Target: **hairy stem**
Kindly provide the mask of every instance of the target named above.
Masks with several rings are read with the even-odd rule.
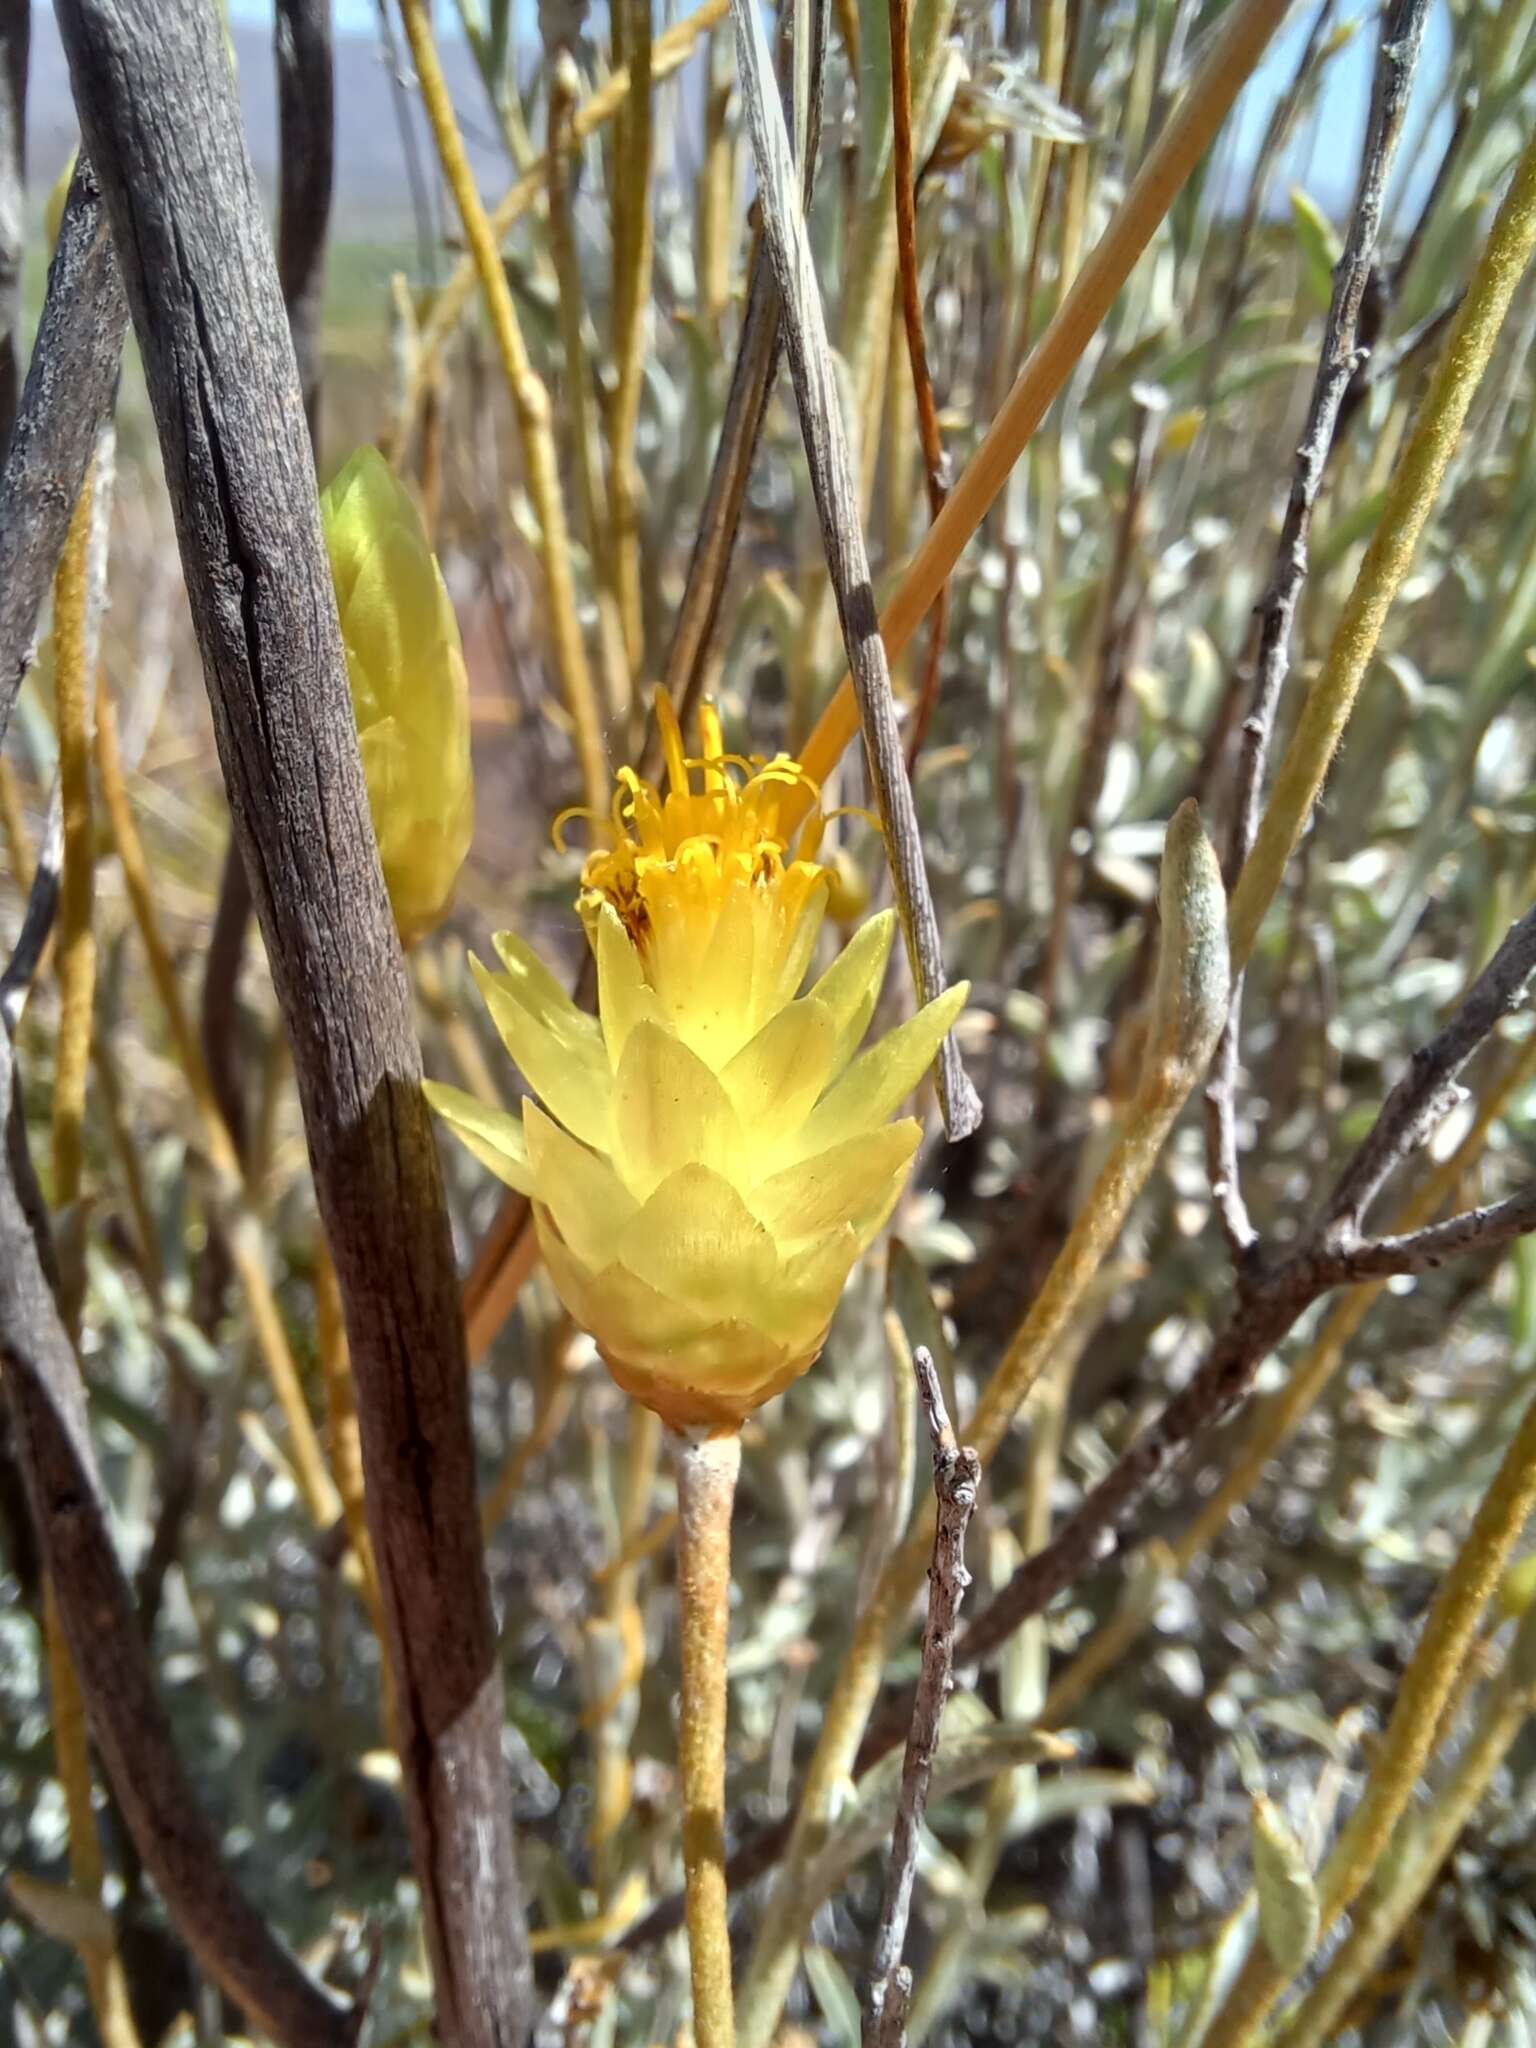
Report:
[[[517,317],[495,234],[476,187],[436,48],[427,0],[401,0],[401,13],[444,176],[452,192],[486,304],[500,360],[522,436],[527,487],[539,531],[551,638],[567,711],[571,719],[587,805],[603,814],[608,800],[608,772],[598,708],[582,640],[548,391],[534,368]]]
[[[733,2048],[735,2032],[725,1870],[724,1821],[731,1521],[740,1460],[740,1436],[733,1431],[696,1439],[677,1434],[671,1437],[679,1492],[677,1543],[682,1672],[679,1753],[683,1798],[683,1850],[686,1880],[686,1910],[694,2004],[694,2034],[699,2048]]]

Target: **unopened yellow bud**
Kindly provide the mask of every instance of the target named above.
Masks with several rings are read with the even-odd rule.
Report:
[[[473,833],[473,799],[467,679],[455,614],[413,500],[376,449],[367,446],[355,452],[322,496],[322,512],[373,824],[401,941],[408,945],[431,929],[447,907]]]

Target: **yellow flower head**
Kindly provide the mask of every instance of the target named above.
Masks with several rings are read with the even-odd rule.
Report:
[[[322,511],[373,825],[397,927],[407,946],[433,928],[446,909],[473,835],[473,798],[467,680],[455,614],[413,500],[376,448],[359,448],[322,495]]]
[[[791,837],[781,822],[786,797],[805,788],[804,770],[786,756],[758,765],[725,754],[715,714],[703,718],[703,758],[688,760],[669,700],[657,699],[669,775],[665,794],[626,767],[618,777],[611,836],[584,864],[580,908],[598,968],[598,1018],[586,1016],[514,933],[496,936],[501,974],[471,963],[494,1020],[533,1094],[521,1117],[487,1109],[459,1090],[428,1083],[428,1098],[473,1152],[503,1180],[531,1197],[543,1256],[566,1307],[594,1337],[616,1381],[673,1425],[734,1426],[814,1362],[850,1269],[888,1218],[920,1137],[915,1119],[889,1120],[931,1061],[968,993],[959,985],[860,1054],[896,931],[893,912],[870,919],[806,995],[799,996],[826,906],[830,870],[817,860],[818,816]]]

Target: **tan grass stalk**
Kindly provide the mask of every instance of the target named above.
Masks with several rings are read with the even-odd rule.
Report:
[[[237,1152],[216,1102],[199,1038],[185,1007],[169,951],[161,931],[147,863],[124,780],[112,704],[104,686],[96,694],[96,765],[130,904],[181,1067],[191,1095],[214,1179],[214,1197],[231,1262],[244,1293],[257,1345],[287,1426],[293,1463],[306,1504],[318,1528],[328,1528],[341,1515],[342,1505],[320,1445],[266,1266],[261,1229],[249,1205],[249,1192]]]
[[[81,1197],[85,1092],[90,1061],[96,961],[93,921],[95,852],[90,789],[89,595],[93,492],[88,472],[71,519],[56,577],[54,609],[54,682],[63,826],[63,865],[59,899],[57,970],[61,1000],[51,1119],[52,1195],[56,1209],[70,1209]],[[99,1904],[105,1871],[94,1811],[89,1743],[83,1701],[50,1582],[45,1588],[44,1626],[49,1672],[54,1752],[67,1815],[71,1883],[83,1898]],[[116,1943],[108,1935],[80,1947],[90,2000],[105,2048],[138,2048]],[[72,1335],[78,1340],[80,1302],[76,1297],[61,1304]]]
[[[400,0],[401,14],[441,166],[455,202],[487,308],[502,369],[520,427],[527,488],[539,532],[550,636],[567,712],[571,719],[587,806],[603,813],[608,799],[608,770],[599,717],[580,627],[548,393],[529,356],[498,249],[497,238],[474,181],[435,44],[427,0]]]
[[[1473,1644],[1478,1625],[1536,1501],[1536,1403],[1530,1403],[1455,1560],[1444,1579],[1395,1696],[1395,1704],[1360,1799],[1319,1875],[1321,1938],[1369,1884],[1416,1789],[1463,1662]],[[1263,1942],[1256,1942],[1238,1979],[1205,2038],[1204,2048],[1236,2048],[1252,2040],[1294,1973],[1278,1964]]]
[[[435,363],[464,316],[478,284],[477,258],[472,254],[461,259],[434,300],[430,314],[422,326],[403,401],[389,444],[392,461],[409,441],[421,395]],[[717,26],[729,12],[729,0],[705,0],[701,6],[655,39],[652,55],[652,83],[656,85],[676,71],[689,56],[697,40]],[[549,173],[548,156],[542,158],[507,192],[489,215],[489,226],[496,245],[504,241],[514,224],[543,198]],[[582,143],[615,116],[629,94],[629,73],[621,66],[574,112],[570,131],[572,146]]]

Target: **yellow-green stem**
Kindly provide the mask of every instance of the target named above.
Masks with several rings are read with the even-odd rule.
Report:
[[[1536,1610],[1524,1616],[1503,1671],[1486,1695],[1469,1738],[1423,1816],[1403,1820],[1391,1853],[1371,1889],[1352,1914],[1349,1933],[1283,2033],[1283,2048],[1321,2048],[1335,2037],[1336,2023],[1374,1972],[1409,1916],[1418,1908],[1480,1802],[1490,1782],[1536,1704]]]
[[[9,872],[17,888],[23,895],[30,891],[35,867],[35,857],[23,814],[20,786],[11,763],[0,754],[0,838],[3,838]]]
[[[620,1874],[614,1856],[616,1837],[631,1808],[634,1773],[630,1750],[637,1718],[638,1690],[645,1666],[644,1621],[637,1598],[639,1566],[625,1561],[644,1529],[655,1481],[661,1441],[661,1421],[649,1410],[632,1404],[621,1479],[611,1523],[612,1567],[604,1580],[602,1614],[589,1626],[606,1641],[610,1653],[605,1665],[614,1673],[608,1691],[583,1714],[583,1724],[593,1731],[594,1791],[587,1838],[597,1876],[602,1909],[612,1909],[621,1893]]]
[[[1319,1876],[1321,1936],[1346,1912],[1371,1878],[1399,1820],[1411,1800],[1483,1612],[1536,1501],[1536,1403],[1530,1403],[1456,1559],[1441,1586],[1397,1692],[1394,1709],[1360,1799]],[[1205,2040],[1204,2048],[1237,2048],[1250,2041],[1287,1985],[1290,1973],[1278,1966],[1262,1943],[1256,1943],[1240,1976]]]
[[[677,1557],[681,1636],[681,1709],[678,1740],[683,1802],[682,1840],[686,1883],[686,1907],[697,2048],[734,2048],[735,2035],[724,1850],[724,1824],[731,1522],[740,1458],[740,1436],[733,1431],[701,1438],[672,1435],[678,1492]]]
[[[550,71],[549,103],[548,235],[557,283],[566,406],[580,507],[597,599],[599,655],[608,712],[617,724],[628,717],[633,692],[614,580],[611,539],[603,489],[601,459],[592,393],[592,375],[584,328],[584,293],[570,200],[572,168],[576,160],[571,133],[571,113],[579,80],[573,57],[562,50]]]
[[[439,159],[457,208],[490,319],[496,347],[521,432],[526,486],[539,532],[550,635],[567,711],[571,720],[587,805],[602,814],[607,807],[609,778],[598,710],[581,635],[548,393],[534,369],[523,338],[494,231],[475,184],[437,52],[427,0],[400,0],[401,14]]]
[[[72,1888],[90,1902],[100,1904],[105,1870],[94,1813],[87,1725],[83,1700],[50,1581],[45,1583],[44,1624],[50,1687],[50,1713],[56,1763],[68,1822],[70,1874]],[[102,1937],[81,1942],[79,1950],[102,2048],[140,2048],[128,1997],[126,1980],[115,1942],[105,1931]]]
[[[704,157],[699,186],[696,263],[700,315],[711,331],[716,330],[730,300],[730,257],[735,228],[735,142],[727,120],[734,83],[734,38],[723,28],[712,34],[709,45]]]
[[[472,253],[461,260],[437,295],[422,328],[392,440],[391,457],[394,461],[409,440],[418,405],[441,353],[463,317],[477,286],[477,259]],[[729,0],[705,0],[703,5],[659,36],[653,47],[652,85],[675,72],[687,58],[696,40],[723,21],[729,10]],[[571,124],[571,141],[578,145],[614,117],[629,93],[629,71],[619,66],[576,111]],[[550,163],[545,156],[505,194],[488,219],[497,246],[544,194]]]
[[[61,1209],[77,1203],[81,1193],[85,1088],[90,1059],[96,959],[93,930],[94,852],[89,771],[89,595],[93,492],[88,472],[68,528],[56,578],[54,609],[54,676],[63,836],[63,864],[59,903],[57,970],[61,1002],[52,1108],[53,1203]],[[52,1735],[67,1816],[71,1881],[83,1897],[99,1903],[105,1872],[93,1807],[90,1755],[84,1704],[50,1581],[45,1588],[44,1621],[50,1680]],[[106,2048],[130,2048],[136,2039],[115,1944],[110,1938],[84,1946],[81,1953],[94,2015]],[[72,1335],[79,1337],[79,1303],[75,1298],[62,1304]]]

